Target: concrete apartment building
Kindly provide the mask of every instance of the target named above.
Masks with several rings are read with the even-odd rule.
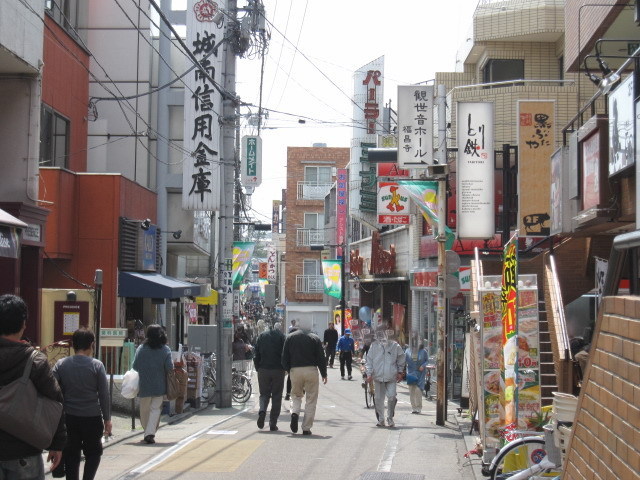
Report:
[[[335,243],[335,239],[325,236],[325,199],[335,181],[335,168],[345,168],[349,160],[349,149],[321,146],[308,147],[287,147],[287,181],[284,218],[286,241],[286,265],[285,292],[281,299],[286,303],[287,327],[293,319],[319,333],[323,332],[329,320],[331,307],[323,304],[324,285],[321,260],[323,252],[311,248]]]

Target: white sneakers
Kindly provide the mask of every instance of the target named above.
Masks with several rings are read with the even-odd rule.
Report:
[[[379,420],[376,425],[378,427],[384,427],[385,425],[385,424],[384,420]]]
[[[393,418],[389,417],[387,419],[387,423],[389,427],[394,427],[395,425]]]

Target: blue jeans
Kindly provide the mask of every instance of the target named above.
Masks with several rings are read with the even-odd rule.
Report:
[[[20,459],[0,461],[0,480],[42,480],[45,478],[44,473],[44,465],[42,455],[37,455],[28,457]]]

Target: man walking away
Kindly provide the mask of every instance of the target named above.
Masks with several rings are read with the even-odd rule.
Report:
[[[289,372],[292,383],[292,409],[290,426],[293,433],[297,433],[299,416],[301,409],[303,396],[306,392],[305,413],[302,425],[303,435],[310,435],[315,415],[319,386],[318,369],[325,385],[327,381],[327,375],[326,360],[320,339],[317,335],[300,329],[290,334],[286,338],[282,354],[282,367]]]
[[[387,399],[387,423],[390,428],[395,426],[394,420],[395,408],[397,402],[396,389],[396,383],[401,380],[405,364],[405,354],[400,346],[396,341],[388,339],[384,330],[379,330],[376,334],[376,339],[372,344],[366,356],[366,370],[368,383],[373,380],[376,394],[375,399],[375,407],[378,420],[377,426],[381,427],[385,426],[384,406],[385,396]]]
[[[327,366],[334,368],[334,362],[336,351],[336,347],[338,340],[338,333],[333,322],[330,322],[327,328],[324,332],[323,344],[325,349],[326,355]]]
[[[348,375],[348,380],[352,380],[352,360],[355,347],[355,343],[351,336],[351,329],[345,329],[344,335],[340,337],[337,345],[337,349],[339,353],[341,379],[345,380],[345,365]]]
[[[266,413],[271,398],[272,402],[269,421],[270,431],[278,431],[277,423],[281,408],[285,373],[281,361],[285,338],[284,334],[280,330],[280,326],[277,322],[273,328],[260,334],[256,342],[254,356],[254,362],[258,376],[260,396],[259,401],[259,409],[257,425],[261,430],[264,426]]]
[[[0,386],[4,386],[20,378],[23,374],[26,364],[34,349],[28,344],[21,341],[25,328],[28,315],[27,306],[21,298],[14,295],[0,295]],[[24,442],[0,429],[0,479],[43,480],[45,476],[41,449]],[[61,403],[63,399],[62,393],[44,354],[38,353],[33,362],[30,379],[40,394]],[[63,413],[51,443],[47,460],[52,462],[51,470],[55,469],[61,461],[63,448],[66,441],[66,432]]]

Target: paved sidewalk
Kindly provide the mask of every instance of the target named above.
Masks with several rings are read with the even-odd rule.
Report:
[[[187,408],[183,414],[162,415],[158,435],[161,441],[151,449],[142,442],[143,431],[137,416],[132,424],[131,416],[115,412],[112,417],[113,435],[105,444],[105,461],[99,471],[98,480],[118,478],[117,468],[131,469],[150,460],[158,449],[167,448],[194,432],[212,425],[220,425],[223,430],[237,431],[238,442],[260,442],[266,444],[237,466],[237,472],[222,475],[230,480],[237,478],[280,478],[284,475],[293,478],[303,478],[293,462],[273,462],[273,458],[286,458],[294,445],[300,458],[313,459],[326,449],[325,455],[331,455],[332,463],[325,466],[327,476],[319,476],[317,471],[315,478],[357,478],[361,480],[437,479],[454,480],[482,480],[479,457],[464,459],[464,454],[475,447],[475,434],[469,435],[471,420],[458,412],[458,403],[448,401],[448,414],[445,426],[436,426],[436,401],[423,399],[423,415],[411,415],[407,385],[402,383],[398,385],[398,405],[395,429],[376,429],[373,409],[365,409],[359,375],[351,382],[339,380],[339,374],[332,369],[329,386],[322,386],[314,433],[306,442],[301,442],[301,436],[289,434],[289,402],[284,402],[280,425],[282,430],[275,435],[255,429],[257,413],[257,391],[246,404],[233,404],[232,408],[219,409],[212,405],[203,404],[200,408]],[[221,474],[211,473],[208,478],[221,478]],[[190,476],[185,468],[184,479],[197,478]],[[163,479],[155,471],[153,477]],[[177,455],[182,462],[187,457]]]

